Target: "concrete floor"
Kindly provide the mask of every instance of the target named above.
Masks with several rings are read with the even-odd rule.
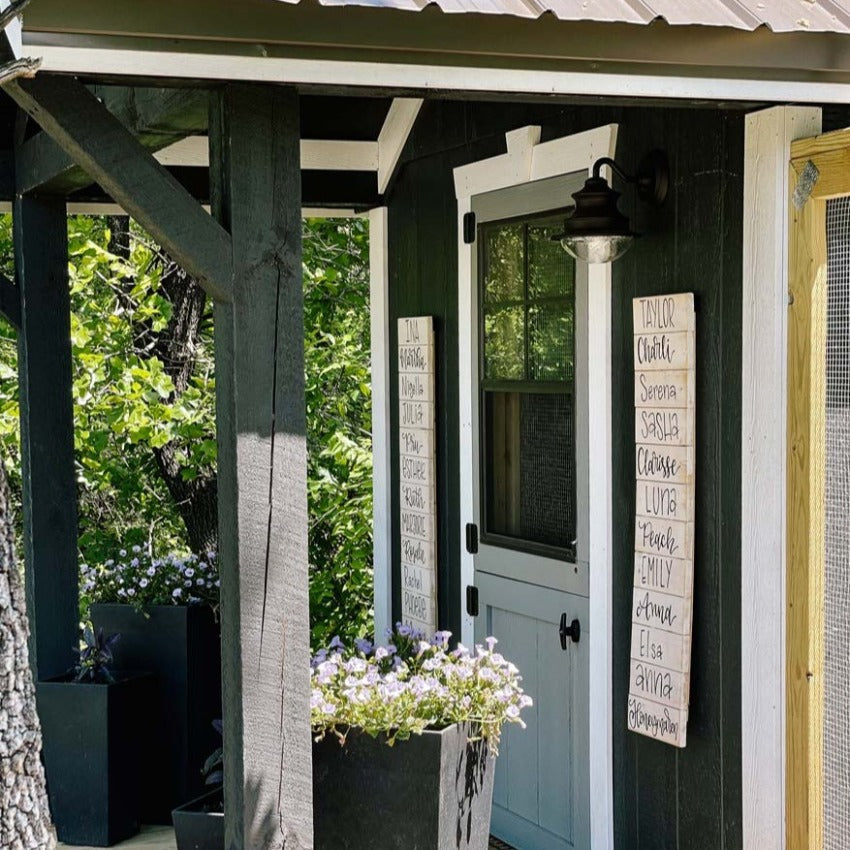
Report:
[[[115,846],[129,850],[176,850],[176,846],[173,829],[167,826],[142,827],[140,834]],[[74,850],[97,850],[97,848],[77,847]],[[71,847],[60,843],[57,847],[62,848]]]
[[[125,850],[176,850],[176,845],[173,830],[166,826],[155,826],[153,827],[143,827],[141,833],[133,838],[114,846]],[[492,850],[513,850],[507,845],[494,839],[490,846]],[[74,850],[99,850],[96,848],[78,848]],[[69,845],[59,844],[59,848],[65,848]]]

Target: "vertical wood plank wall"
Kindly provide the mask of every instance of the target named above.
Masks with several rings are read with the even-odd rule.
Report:
[[[309,723],[309,619],[307,563],[306,421],[305,404],[298,96],[286,87],[240,85],[226,87],[211,109],[211,177],[214,213],[231,233],[233,248],[233,302],[216,305],[217,424],[219,451],[219,539],[222,582],[223,710],[225,745],[226,846],[234,850],[312,848],[312,768]]]
[[[64,198],[35,198],[24,195],[14,202],[16,268],[21,297],[21,327],[18,337],[22,456],[24,555],[27,573],[26,588],[31,634],[31,657],[37,678],[42,679],[64,674],[74,663],[73,649],[78,638],[77,491],[74,458],[74,434],[66,209]]]
[[[505,152],[504,131],[531,124],[543,126],[543,141],[611,122],[620,123],[618,159],[628,171],[650,147],[665,147],[671,159],[671,197],[660,212],[636,206],[628,191],[622,202],[642,236],[627,256],[614,265],[613,340],[614,614],[614,730],[615,844],[618,850],[735,850],[741,846],[741,763],[740,648],[741,270],[744,113],[719,110],[594,107],[427,102],[402,157],[402,167],[389,200],[391,351],[396,317],[429,314],[436,315],[438,504],[441,625],[458,631],[461,616],[459,478],[458,410],[456,209],[451,171],[452,167]],[[696,295],[699,348],[697,379],[697,466],[693,670],[688,747],[681,752],[626,731],[632,573],[630,529],[634,519],[634,433],[631,299],[635,296],[692,290]],[[398,468],[392,468],[392,492],[397,494]],[[392,560],[398,565],[397,543]]]

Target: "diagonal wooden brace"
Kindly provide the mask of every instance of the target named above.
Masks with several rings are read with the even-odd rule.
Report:
[[[5,91],[99,184],[191,275],[197,279],[211,297],[220,302],[230,302],[232,285],[232,254],[231,237],[142,145],[133,135],[84,85],[72,78],[40,74],[32,79],[17,79],[4,86]]]

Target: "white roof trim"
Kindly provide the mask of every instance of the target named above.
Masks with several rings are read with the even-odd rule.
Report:
[[[642,98],[766,101],[771,102],[850,103],[850,83],[831,83],[784,80],[738,79],[488,68],[301,59],[151,51],[33,45],[27,52],[43,59],[42,70],[65,73],[203,80],[229,80],[339,86],[342,80],[349,86],[373,89],[382,87],[421,91],[497,92],[508,95],[532,94],[635,97]]]

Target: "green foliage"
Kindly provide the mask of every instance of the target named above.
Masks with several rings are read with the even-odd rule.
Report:
[[[308,435],[308,480],[310,519],[310,595],[313,645],[322,645],[338,634],[348,640],[367,634],[372,624],[372,494],[370,332],[369,319],[368,224],[362,219],[339,221],[313,219],[306,222],[304,239],[306,384]]]
[[[86,563],[102,563],[120,550],[137,544],[154,553],[186,548],[182,523],[156,466],[151,450],[176,440],[182,446],[186,467],[196,470],[215,462],[214,391],[211,330],[207,332],[196,352],[196,367],[189,390],[173,399],[174,386],[161,361],[149,353],[145,330],[160,331],[168,325],[171,303],[160,295],[160,266],[155,262],[157,249],[134,230],[128,262],[109,252],[109,231],[103,218],[75,217],[68,222],[72,311],[71,329],[74,364],[75,439],[80,490],[80,547]]]
[[[73,381],[81,559],[88,564],[102,564],[137,545],[151,555],[188,551],[185,529],[151,450],[175,446],[184,480],[211,474],[215,466],[215,382],[211,306],[207,304],[189,387],[174,398],[174,385],[162,362],[153,354],[151,337],[168,325],[173,305],[160,291],[162,263],[156,262],[158,249],[134,226],[127,261],[111,251],[107,219],[78,216],[68,219],[72,313]],[[371,628],[372,569],[371,422],[368,286],[368,225],[363,219],[305,221],[304,246],[305,336],[309,467],[311,609],[315,644],[338,632],[350,640]],[[20,500],[20,465],[16,338],[12,329],[0,319],[0,443],[14,493]],[[11,217],[0,215],[0,267],[10,274],[12,263]]]

